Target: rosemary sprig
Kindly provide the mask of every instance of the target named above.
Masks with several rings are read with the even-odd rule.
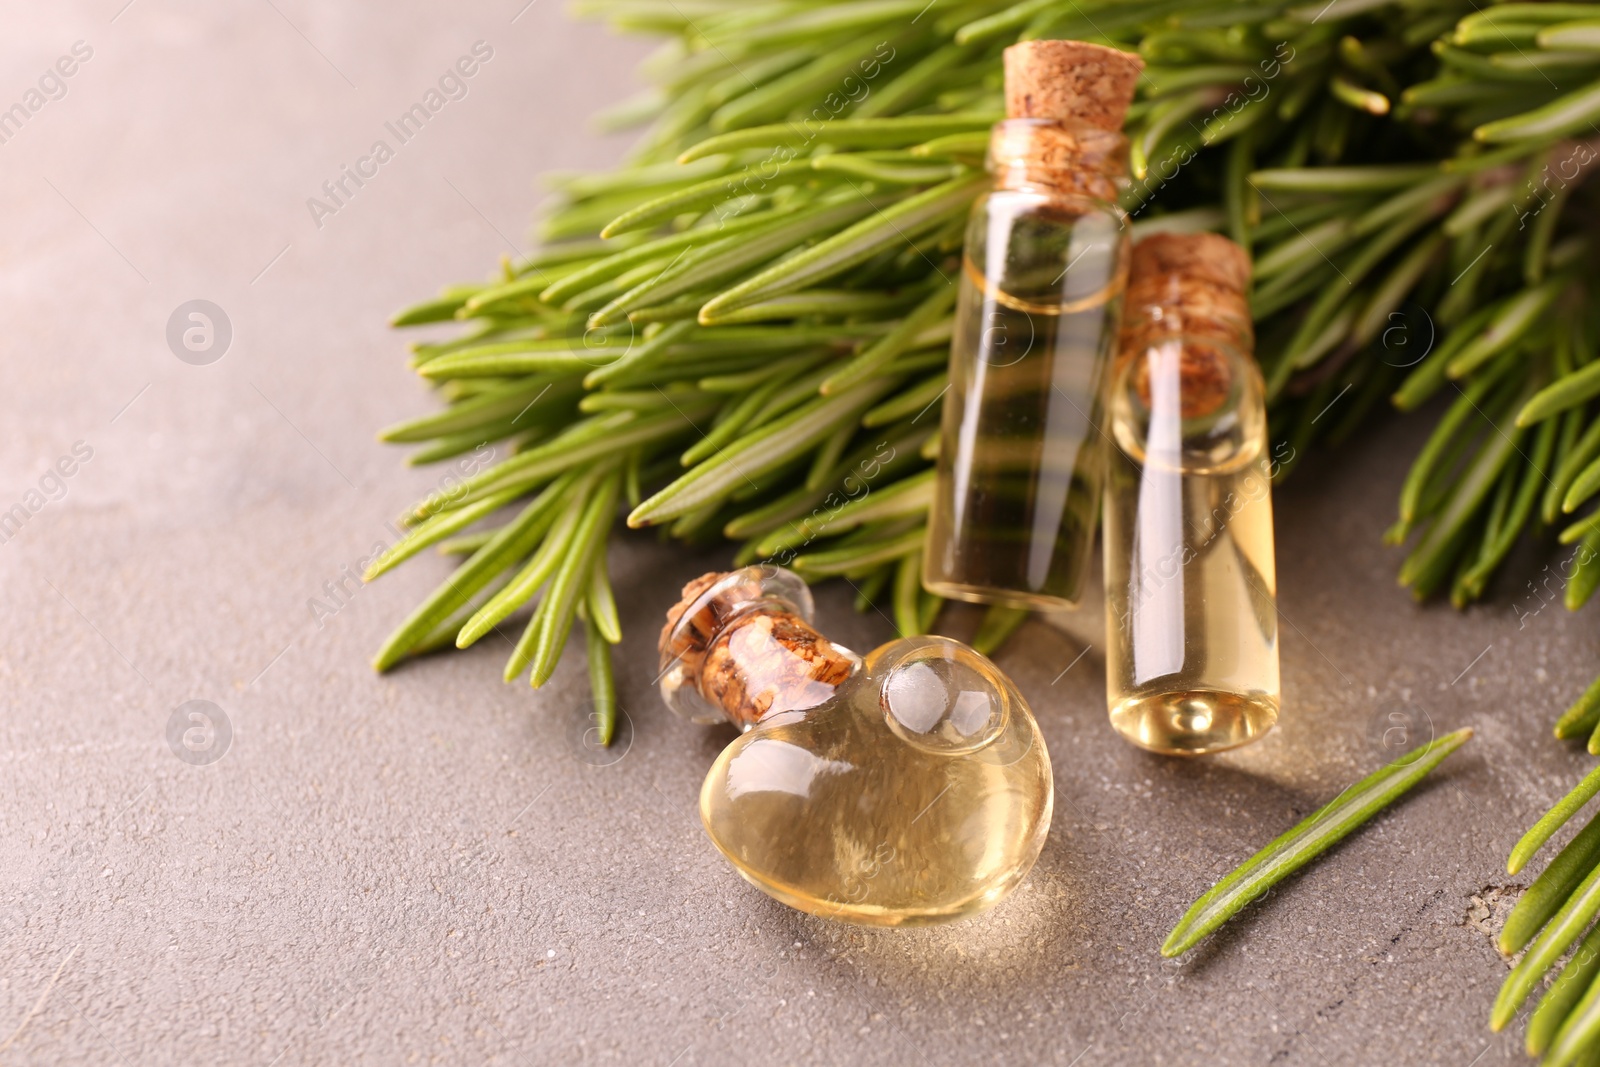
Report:
[[[729,8],[599,0],[588,11],[673,43],[645,66],[656,88],[630,111],[654,119],[627,167],[561,181],[562,204],[544,223],[561,240],[483,283],[456,286],[397,317],[397,326],[459,321],[462,337],[415,345],[413,363],[449,406],[396,429],[429,462],[495,443],[500,461],[414,509],[410,534],[374,565],[373,577],[433,544],[468,558],[383,647],[381,668],[532,611],[517,652],[537,684],[555,667],[576,612],[584,616],[597,701],[608,684],[594,646],[621,637],[604,583],[603,518],[592,509],[580,539],[571,527],[609,469],[637,521],[689,541],[732,540],[736,560],[776,559],[811,577],[842,575],[856,586],[859,609],[887,596],[903,633],[928,628],[939,604],[914,583],[934,421],[921,411],[941,388],[938,352],[948,342],[963,210],[976,191],[986,129],[1000,111],[998,51],[1019,37],[1082,36],[1141,51],[1150,67],[1128,127],[1136,172],[1125,202],[1139,226],[1225,226],[1257,259],[1255,310],[1281,477],[1316,440],[1340,441],[1388,394],[1406,411],[1442,392],[1457,397],[1409,475],[1391,540],[1413,543],[1401,572],[1416,595],[1446,594],[1459,605],[1481,597],[1518,537],[1568,516],[1561,540],[1577,545],[1566,603],[1579,606],[1600,582],[1600,427],[1595,352],[1600,332],[1583,265],[1585,196],[1570,166],[1584,157],[1583,124],[1600,116],[1599,67],[1573,60],[1600,5],[1369,4],[977,0],[909,22],[905,4],[830,0],[803,12],[776,0]],[[1600,681],[1558,729],[1600,741]],[[981,631],[985,646],[1012,630],[1021,616],[992,612]]]

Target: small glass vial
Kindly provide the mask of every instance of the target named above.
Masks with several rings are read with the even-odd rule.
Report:
[[[1280,699],[1270,458],[1262,376],[1252,357],[1253,337],[1247,299],[1251,262],[1241,247],[1216,234],[1156,234],[1139,241],[1133,252],[1125,317],[1108,406],[1115,447],[1106,480],[1103,535],[1107,615],[1107,687],[1111,724],[1134,744],[1164,754],[1197,755],[1233,748],[1261,737],[1277,722]]]
[[[924,556],[923,583],[942,597],[1036,609],[1070,608],[1079,599],[1093,546],[1105,463],[1101,418],[1105,373],[1114,347],[1127,268],[1128,222],[1116,200],[1126,178],[1126,144],[1120,130],[1143,64],[1136,55],[1075,41],[1032,41],[1011,46],[1004,53],[1008,118],[994,126],[988,155],[995,188],[975,203],[968,223],[944,407],[937,479]]]
[[[699,807],[707,834],[746,880],[784,904],[821,916],[865,925],[919,925],[964,918],[991,907],[1017,886],[1036,860],[1049,829],[1054,794],[1049,756],[1029,708],[1010,681],[985,657],[957,641],[933,637],[896,640],[861,658],[811,628],[812,604],[806,585],[791,572],[768,565],[703,576],[685,587],[682,600],[670,612],[660,640],[663,697],[672,710],[696,723],[732,722],[744,732],[718,757],[703,784]]]

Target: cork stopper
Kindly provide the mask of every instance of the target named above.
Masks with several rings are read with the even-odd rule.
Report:
[[[812,607],[803,582],[790,572],[774,567],[748,567],[735,572],[705,574],[684,586],[680,601],[670,609],[658,644],[663,671],[662,690],[670,707],[697,722],[725,719],[746,730],[770,713],[816,707],[828,700],[861,663],[854,653],[830,642],[808,624]]]
[[[1253,343],[1248,297],[1252,266],[1248,252],[1227,238],[1213,233],[1156,233],[1136,243],[1131,254],[1125,317],[1119,344],[1122,359],[1138,358],[1159,340],[1183,337],[1178,372],[1183,419],[1207,416],[1224,404],[1233,390],[1234,369],[1224,345],[1248,357]],[[1143,403],[1150,404],[1149,360],[1145,360],[1136,369],[1135,386]]]
[[[1130,270],[1130,291],[1136,282],[1155,288],[1169,289],[1176,284],[1181,302],[1187,305],[1194,300],[1216,305],[1219,311],[1248,314],[1247,296],[1252,272],[1251,257],[1241,246],[1218,233],[1154,233],[1140,240],[1133,248]]]
[[[1083,124],[1111,132],[1120,132],[1144,64],[1138,55],[1086,42],[1063,40],[1024,41],[1006,48],[1003,55],[1007,118],[1044,119]]]

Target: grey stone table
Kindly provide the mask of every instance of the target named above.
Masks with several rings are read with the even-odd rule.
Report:
[[[348,578],[402,508],[441,477],[373,441],[374,428],[430,407],[384,320],[393,309],[520,250],[540,171],[606,165],[623,147],[585,134],[580,117],[629,93],[643,45],[567,22],[553,0],[321,5],[305,0],[87,0],[8,6],[0,58],[0,184],[6,206],[0,284],[6,326],[0,509],[13,515],[0,551],[1,624],[0,1063],[420,1063],[1319,1064],[1521,1062],[1516,1034],[1491,1039],[1483,1020],[1504,968],[1484,933],[1504,912],[1503,856],[1515,837],[1585,766],[1548,736],[1547,722],[1600,665],[1591,625],[1525,594],[1543,559],[1527,556],[1490,605],[1463,614],[1412,604],[1392,582],[1398,555],[1378,541],[1420,428],[1391,424],[1308,466],[1278,501],[1287,719],[1253,750],[1199,764],[1152,759],[1113,738],[1103,720],[1098,651],[1047,625],[1029,624],[1000,658],[1035,706],[1056,762],[1057,812],[1043,858],[1018,894],[987,917],[945,928],[893,933],[835,926],[783,909],[741,882],[705,841],[693,807],[699,780],[727,736],[673,721],[650,692],[656,621],[682,581],[718,563],[626,536],[612,555],[627,634],[619,665],[632,738],[618,760],[599,766],[581,744],[584,673],[576,646],[545,691],[500,684],[501,652],[486,645],[375,677],[366,661],[388,630],[446,570],[432,557],[364,589]],[[1185,905],[1231,865],[1380,760],[1372,723],[1409,701],[1439,730],[1472,723],[1480,736],[1431,783],[1183,962],[1162,962],[1154,948]],[[825,623],[858,649],[890,636],[882,617],[852,615],[839,589],[821,591]],[[470,68],[420,130],[388,131],[464,55]],[[209,734],[179,709],[197,699],[222,709]],[[199,298],[220,307],[210,335],[180,307]]]

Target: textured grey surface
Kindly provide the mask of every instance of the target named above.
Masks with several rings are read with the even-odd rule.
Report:
[[[1548,738],[1547,721],[1600,664],[1591,617],[1530,611],[1531,555],[1490,605],[1462,615],[1413,605],[1392,583],[1398,555],[1378,542],[1419,428],[1391,426],[1310,465],[1278,500],[1287,720],[1256,748],[1200,764],[1163,761],[1129,749],[1105,727],[1098,654],[1056,630],[1031,623],[1000,658],[1035,706],[1056,762],[1058,806],[1044,857],[1018,895],[987,917],[945,928],[896,933],[836,927],[784,909],[740,882],[703,838],[692,801],[723,735],[671,720],[649,691],[656,621],[682,581],[713,565],[631,536],[612,549],[627,635],[619,670],[635,733],[625,756],[607,767],[580,760],[584,674],[576,646],[546,691],[501,685],[495,642],[376,678],[365,663],[388,629],[446,570],[431,557],[364,589],[329,592],[441,472],[409,469],[371,431],[430,405],[383,322],[389,311],[520,246],[537,172],[613,160],[622,147],[586,135],[579,117],[628,93],[640,46],[564,20],[553,0],[441,5],[102,0],[6,7],[0,106],[8,106],[79,39],[94,55],[0,150],[7,231],[0,253],[7,377],[0,395],[0,511],[20,501],[79,440],[94,453],[1,549],[0,880],[0,1063],[412,1063],[1297,1063],[1519,1063],[1516,1034],[1491,1040],[1482,1023],[1504,967],[1467,915],[1519,831],[1575,777],[1585,761]],[[1161,962],[1154,948],[1187,903],[1234,863],[1380,760],[1368,725],[1390,702],[1411,699],[1442,729],[1474,724],[1480,737],[1420,791],[1183,962]],[[453,102],[319,230],[305,204],[479,39],[495,52]],[[194,297],[215,301],[233,322],[232,347],[208,367],[180,363],[163,339],[169,313]],[[179,761],[165,738],[173,708],[196,698],[222,707],[234,732],[224,758],[206,766]],[[823,624],[858,649],[889,636],[882,618],[852,616],[840,589],[821,593]]]

